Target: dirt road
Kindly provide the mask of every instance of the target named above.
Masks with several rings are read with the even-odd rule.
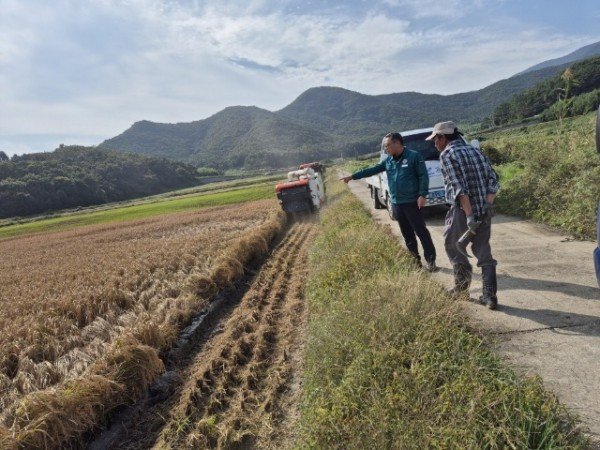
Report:
[[[542,226],[514,217],[500,215],[494,218],[491,243],[494,256],[498,263],[499,309],[491,311],[477,304],[465,302],[464,306],[474,325],[494,337],[502,354],[517,367],[529,374],[539,374],[547,387],[556,392],[560,400],[581,417],[594,441],[600,441],[600,290],[596,284],[592,258],[595,243],[574,241]],[[432,276],[449,288],[452,284],[452,271],[444,250],[442,238],[445,210],[427,210],[426,218],[438,255],[437,261],[442,270]],[[390,220],[386,210],[374,210],[366,183],[362,181],[349,182],[350,190],[368,206],[376,222],[390,224],[394,233],[400,236],[398,225]],[[475,267],[475,277],[471,290],[471,297],[478,297],[481,293],[480,271]]]

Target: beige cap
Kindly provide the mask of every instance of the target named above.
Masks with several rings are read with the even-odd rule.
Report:
[[[442,122],[435,124],[432,134],[425,139],[428,140],[432,140],[436,135],[443,134],[453,134],[457,129],[456,124],[452,121],[445,121],[447,122]]]

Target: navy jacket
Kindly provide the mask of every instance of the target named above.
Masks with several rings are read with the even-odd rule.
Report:
[[[416,201],[419,196],[425,197],[428,195],[429,179],[425,163],[421,154],[405,147],[403,152],[397,159],[391,156],[389,156],[378,164],[358,171],[352,174],[352,179],[356,180],[374,175],[385,170],[387,174],[390,196],[392,203],[396,204],[411,203]]]

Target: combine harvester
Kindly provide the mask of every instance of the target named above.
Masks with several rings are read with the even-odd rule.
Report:
[[[287,176],[288,181],[276,184],[276,191],[278,200],[284,211],[292,215],[307,213],[313,213],[319,210],[325,201],[325,188],[323,179],[325,168],[321,163],[315,162],[300,165],[300,169],[288,172]]]

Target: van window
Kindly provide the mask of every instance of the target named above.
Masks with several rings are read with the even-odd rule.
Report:
[[[439,160],[439,153],[435,147],[433,141],[425,141],[425,138],[428,137],[429,133],[423,133],[419,134],[403,137],[404,145],[410,149],[417,151],[422,155],[425,160]]]

